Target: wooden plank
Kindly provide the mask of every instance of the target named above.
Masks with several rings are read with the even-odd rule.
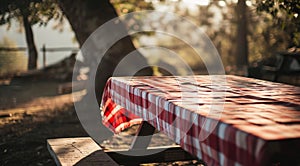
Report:
[[[47,146],[50,153],[53,158],[58,166],[65,166],[78,165],[82,166],[97,165],[105,165],[110,166],[119,165],[105,153],[91,138],[87,137],[80,137],[78,138],[68,138],[48,139],[47,142]]]

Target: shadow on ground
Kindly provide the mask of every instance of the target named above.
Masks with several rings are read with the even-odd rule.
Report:
[[[0,161],[0,165],[55,165],[47,149],[46,144],[46,139],[51,138],[64,137],[68,137],[87,136],[81,125],[78,120],[74,109],[72,105],[68,105],[61,109],[48,110],[31,115],[23,114],[18,116],[22,117],[17,120],[13,120],[9,123],[0,126],[0,154],[1,158]]]

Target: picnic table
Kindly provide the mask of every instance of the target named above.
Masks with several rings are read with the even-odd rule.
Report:
[[[209,165],[248,165],[291,164],[300,163],[299,159],[300,139],[300,87],[243,77],[229,75],[225,76],[223,75],[187,76],[117,77],[113,77],[108,80],[104,91],[101,105],[102,109],[103,124],[115,132],[119,132],[133,124],[143,122],[143,126],[149,126],[140,129],[140,133],[150,131],[152,132],[154,128],[164,133],[178,144],[186,151],[205,161]],[[145,149],[148,144],[145,140],[139,142],[138,136],[134,146]]]

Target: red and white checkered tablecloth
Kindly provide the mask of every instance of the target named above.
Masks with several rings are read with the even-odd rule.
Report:
[[[139,123],[143,120],[147,121],[159,130],[163,132],[181,146],[182,148],[203,160],[209,165],[265,165],[271,163],[279,163],[283,160],[294,160],[299,157],[300,141],[300,88],[293,86],[248,78],[235,76],[194,76],[178,77],[171,76],[167,77],[113,77],[108,80],[102,99],[102,111],[103,123],[108,127],[115,132],[119,132],[133,124]]]

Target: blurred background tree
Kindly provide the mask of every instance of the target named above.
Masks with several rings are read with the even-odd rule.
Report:
[[[61,9],[68,20],[75,34],[77,40],[80,46],[83,46],[84,43],[93,32],[102,25],[107,22],[114,18],[118,17],[116,10],[112,4],[109,0],[89,0],[85,1],[79,0],[58,0],[58,3]],[[111,77],[115,69],[126,55],[136,50],[134,45],[130,36],[126,36],[115,43],[110,47],[108,51],[105,52],[104,57],[99,64],[96,63],[99,56],[99,54],[94,54],[97,52],[102,52],[96,46],[101,41],[95,41],[95,43],[90,43],[89,48],[90,49],[83,53],[83,58],[85,63],[91,65],[89,73],[93,75],[96,73],[95,84],[97,101],[100,101],[102,96],[102,92],[108,78]],[[123,71],[118,75],[128,75],[133,72],[137,72],[136,75],[152,75],[152,68],[147,68],[138,72],[137,73],[138,65],[149,66],[147,61],[143,55],[138,51],[135,54],[134,59],[123,61]],[[119,30],[120,30],[126,34],[126,28],[122,22],[119,22],[114,25]],[[96,93],[94,89],[88,89],[88,94]],[[113,35],[114,32],[109,32],[108,30],[108,35]],[[137,61],[139,62],[139,64],[133,63]]]
[[[62,13],[58,11],[58,7],[54,0],[21,0],[23,1],[15,0],[0,0],[0,25],[8,24],[7,25],[8,30],[11,25],[12,20],[19,22],[21,28],[20,29],[25,31],[26,41],[28,49],[28,70],[37,69],[37,64],[38,52],[34,40],[34,35],[32,29],[32,25],[38,24],[41,26],[46,26],[48,22],[52,19],[56,19],[61,21],[63,20]]]
[[[181,16],[189,18],[203,30],[210,38],[219,52],[227,73],[247,75],[247,68],[258,65],[265,59],[272,56],[277,52],[286,50],[289,48],[299,46],[299,1],[285,0],[272,0],[268,1],[260,0],[131,0],[127,1],[123,0],[104,0],[100,1],[92,0],[85,1],[77,0],[35,0],[13,1],[1,0],[0,17],[1,24],[9,24],[12,18],[18,18],[21,23],[24,14],[31,25],[35,24],[46,25],[50,19],[62,19],[64,16],[69,22],[80,46],[82,46],[88,37],[99,27],[111,19],[121,15],[136,11],[147,10],[156,10],[164,12],[173,12]],[[136,50],[136,47],[142,47],[150,42],[161,47],[169,48],[183,58],[191,67],[195,74],[206,74],[205,67],[202,61],[190,47],[181,41],[164,35],[146,32],[134,35],[134,44],[131,37],[126,37],[115,44],[106,54],[106,58],[98,65],[97,88],[102,89],[105,86],[106,79],[110,77],[118,63],[130,52]],[[145,59],[142,54],[136,55],[141,63],[154,65],[164,63],[176,67],[176,61],[160,52],[156,50],[146,50],[142,52],[148,59]],[[139,22],[132,24],[125,18],[124,22],[127,26],[129,30],[139,28]],[[95,63],[95,56],[84,55],[84,60],[88,63]],[[158,24],[165,27],[163,22],[164,18],[153,19],[153,24]],[[134,70],[135,63],[127,62],[128,70]],[[173,27],[176,31],[185,31],[189,35],[190,30]],[[140,74],[147,75],[151,74],[151,70]],[[177,71],[179,73],[184,75],[183,71]],[[27,43],[34,43],[32,39]],[[101,95],[101,90],[96,93]],[[176,70],[181,70],[178,66]]]
[[[299,47],[300,45],[300,15],[299,17],[300,11],[300,1],[298,0],[264,0],[259,2],[256,10],[262,13],[266,13],[271,16],[272,16],[274,26],[278,27],[286,33],[289,37],[289,42],[288,47]]]
[[[283,2],[289,0],[272,0],[277,2],[264,1],[258,0],[204,0],[200,1],[194,0],[146,0],[146,2],[156,10],[175,13],[188,18],[198,25],[210,38],[218,50],[222,59],[227,73],[236,74],[247,75],[247,68],[260,64],[263,60],[275,55],[279,51],[285,51],[292,47],[298,47],[297,42],[299,42],[299,19],[298,14],[300,1],[295,1]],[[183,46],[178,40],[165,37],[162,39],[155,35],[152,39],[157,37],[156,44],[172,49],[185,59],[191,66],[195,73],[203,73],[203,64],[199,58],[188,48],[190,46]],[[125,3],[120,0],[114,0],[114,5],[121,14],[131,11],[135,11],[136,6],[128,5],[121,5]],[[159,60],[174,65],[173,61],[162,56],[158,57],[155,55],[160,53],[142,52],[148,55],[150,61],[156,61],[157,64]],[[151,37],[143,37],[139,36],[137,39],[140,46],[150,41]],[[279,2],[285,5],[278,10],[276,18],[271,16],[272,11],[277,9]],[[162,17],[155,22],[163,26]],[[268,7],[269,12],[265,12],[266,6]],[[266,5],[270,2],[273,5]],[[137,10],[141,10],[139,7]]]
[[[21,52],[12,52],[0,51],[0,76],[11,74],[12,74],[26,70],[26,66],[27,60],[26,56]],[[0,47],[16,47],[16,44],[8,38],[6,37],[4,37],[3,41],[0,42]]]

